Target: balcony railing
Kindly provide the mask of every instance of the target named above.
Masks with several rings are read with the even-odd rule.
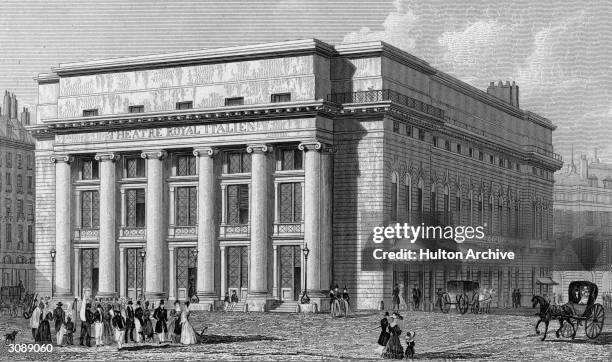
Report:
[[[79,228],[81,229],[76,229],[73,231],[73,235],[75,240],[97,240],[99,236],[99,229],[89,228]]]
[[[120,230],[120,237],[127,238],[145,238],[146,234],[146,228],[144,227],[122,227]]]
[[[277,223],[275,224],[274,225],[274,235],[303,235],[304,231],[303,230],[303,223]]]
[[[250,234],[250,228],[248,224],[242,224],[230,225],[226,224],[220,226],[220,236],[249,236]]]
[[[168,230],[169,234],[169,237],[176,237],[174,238],[187,237],[196,236],[197,234],[197,226],[178,226],[170,225]]]
[[[559,161],[563,161],[563,160],[562,156],[551,151],[545,149],[541,147],[534,145],[527,145],[526,147],[526,151],[529,152],[533,152],[547,157],[552,158]]]
[[[430,115],[439,118],[444,118],[444,110],[414,98],[410,97],[389,89],[382,90],[374,90],[328,94],[327,101],[339,104],[350,103],[373,103],[385,101],[391,101]]]

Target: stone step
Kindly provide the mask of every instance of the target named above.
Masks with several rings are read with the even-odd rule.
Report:
[[[275,313],[296,313],[299,301],[278,301],[273,304],[273,305],[270,310],[270,312]]]

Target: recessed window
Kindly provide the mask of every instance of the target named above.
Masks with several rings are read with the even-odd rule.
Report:
[[[456,147],[456,152],[460,154],[462,154],[462,146],[459,144],[457,144]]]
[[[88,110],[83,110],[83,117],[92,117],[97,116],[99,115],[98,110],[99,109],[86,109]]]
[[[444,142],[444,146],[445,150],[449,151],[451,150],[451,146],[450,141],[446,140]]]
[[[473,157],[473,148],[469,147],[471,148],[468,148],[468,153],[469,157]]]
[[[393,123],[393,132],[395,133],[399,133],[399,122],[395,121]]]
[[[302,155],[302,151],[295,149],[283,149],[280,151],[281,163],[281,170],[299,170],[303,168]]]
[[[251,172],[251,158],[249,153],[236,151],[237,152],[229,152],[227,155],[228,169],[228,173],[232,174],[235,173],[246,173]]]
[[[291,93],[277,93],[271,95],[271,103],[274,103],[287,102],[291,101]]]
[[[515,164],[516,171],[520,171],[520,164],[518,163]]]
[[[81,179],[84,180],[94,180],[99,179],[99,166],[98,162],[93,159],[83,159],[81,163]]]
[[[432,136],[432,144],[435,146],[437,146],[438,142],[438,140],[437,136]]]
[[[408,137],[412,137],[412,126],[408,125],[406,125],[406,133]]]
[[[191,101],[187,101],[183,102],[177,102],[176,104],[176,108],[177,110],[181,110],[192,109],[193,107],[193,102]]]
[[[225,98],[225,106],[235,106],[244,105],[244,97],[234,97],[230,98]]]
[[[194,155],[188,154],[184,154],[180,155],[175,155],[175,165],[176,169],[175,171],[175,175],[180,176],[188,176],[197,174],[196,169],[196,159]]]
[[[246,185],[227,185],[227,224],[232,225],[243,225],[248,224],[249,216],[249,187]]]
[[[498,161],[499,166],[502,167],[504,166],[504,160],[503,158],[499,158]]]
[[[140,113],[144,112],[144,105],[132,105],[134,106],[129,106],[129,113]]]
[[[478,159],[481,161],[485,160],[484,159],[484,154],[483,152],[479,150],[478,153]]]
[[[421,129],[418,129],[418,138],[420,141],[424,141],[425,139],[425,131]]]
[[[489,155],[489,162],[492,164],[494,164],[494,159],[496,158],[492,155]]]
[[[128,156],[124,158],[125,162],[125,172],[126,178],[134,178],[145,177],[145,161],[143,158],[136,156]]]

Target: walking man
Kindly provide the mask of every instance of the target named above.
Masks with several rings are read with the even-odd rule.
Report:
[[[62,307],[62,302],[58,302],[56,306],[56,308],[53,313],[53,318],[55,322],[54,324],[55,328],[56,338],[56,342],[58,346],[62,344],[60,332],[62,326],[65,321],[65,313]]]
[[[38,330],[40,323],[41,316],[44,305],[41,301],[33,311],[29,321],[30,327],[32,331],[32,336],[35,342],[39,342]]]

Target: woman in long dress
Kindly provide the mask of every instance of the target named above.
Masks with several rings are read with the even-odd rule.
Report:
[[[170,311],[171,323],[170,321],[169,327],[170,339],[172,343],[180,343],[180,338],[182,329],[180,321],[182,313],[180,303],[178,300],[174,302],[174,309]]]
[[[112,306],[110,303],[106,305],[106,310],[104,311],[103,318],[103,343],[107,345],[108,345],[112,344],[113,340],[112,317],[111,313],[112,311]]]
[[[153,326],[151,319],[151,310],[149,307],[149,302],[145,300],[145,307],[143,313],[143,318],[144,322],[143,329],[144,338],[145,342],[149,342],[153,340],[154,331]]]
[[[390,333],[387,330],[389,326],[389,313],[385,311],[385,316],[380,320],[381,331],[377,342],[380,346],[385,347],[390,337]]]
[[[49,312],[47,308],[45,308],[45,312],[41,315],[41,320],[39,328],[40,330],[40,342],[43,343],[50,343],[52,342],[51,337],[51,331],[50,324],[53,319],[53,316],[51,312]]]
[[[186,345],[197,344],[197,338],[196,333],[189,321],[190,312],[189,307],[189,302],[187,301],[183,310],[181,314],[180,320],[181,326],[181,332],[180,343]]]
[[[389,325],[390,338],[385,347],[381,356],[386,359],[403,359],[404,355],[404,351],[400,341],[401,329],[398,324],[398,320],[404,319],[397,313],[392,313],[392,319]]]

